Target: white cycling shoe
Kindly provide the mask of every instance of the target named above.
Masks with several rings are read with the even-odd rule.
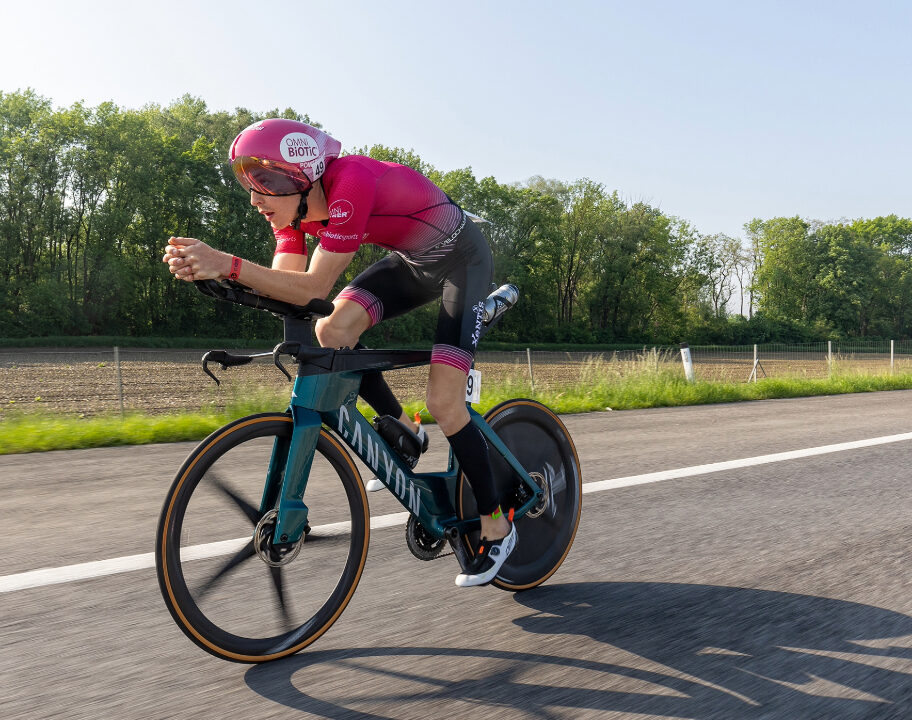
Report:
[[[492,542],[482,538],[478,551],[472,562],[468,572],[459,574],[455,580],[455,584],[460,587],[467,587],[487,584],[495,578],[504,563],[515,548],[518,538],[515,524],[512,523],[510,533],[502,539]]]

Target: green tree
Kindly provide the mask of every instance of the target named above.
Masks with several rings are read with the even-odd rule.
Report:
[[[692,288],[695,277],[688,265],[687,249],[692,240],[692,229],[686,224],[669,217],[644,202],[625,207],[615,195],[612,200],[613,219],[610,232],[603,240],[595,265],[597,278],[589,299],[590,314],[601,338],[608,340],[643,340],[653,338],[667,339],[678,334],[687,306],[699,302],[698,288]]]
[[[871,322],[876,313],[874,303],[880,254],[876,248],[849,227],[842,225],[826,225],[817,229],[814,236],[820,259],[817,281],[819,286],[818,316],[812,319],[832,327],[843,336],[865,336],[869,334]]]
[[[813,319],[816,313],[819,286],[817,282],[820,260],[815,237],[811,235],[809,223],[799,217],[789,218],[775,218],[753,225],[758,263],[755,269],[752,288],[756,298],[756,308],[771,317],[789,319],[807,322]]]

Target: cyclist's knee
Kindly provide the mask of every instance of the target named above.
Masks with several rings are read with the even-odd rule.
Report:
[[[459,395],[455,396],[451,393],[445,393],[430,387],[426,403],[428,411],[433,417],[445,435],[452,435],[459,431],[469,420],[469,416],[463,397]]]
[[[358,341],[359,335],[356,331],[333,319],[333,316],[329,316],[318,319],[315,325],[315,333],[319,344],[323,347],[337,348],[342,347],[353,347]]]
[[[335,309],[331,315],[319,319],[315,325],[315,333],[321,346],[337,348],[342,347],[355,347],[362,333],[371,327],[371,317],[361,305],[345,299],[336,299],[334,303]]]

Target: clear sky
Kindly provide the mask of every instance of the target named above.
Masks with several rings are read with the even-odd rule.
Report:
[[[476,175],[513,183],[536,175],[568,181],[589,177],[630,201],[644,200],[695,225],[702,232],[739,236],[750,218],[798,215],[826,221],[896,213],[911,218],[910,169],[912,165],[912,1],[720,2],[465,0],[458,2],[384,0],[263,1],[209,0],[102,1],[0,0],[0,92],[31,88],[60,108],[81,100],[92,107],[108,99],[125,108],[168,104],[185,93],[204,99],[210,110],[291,108],[309,114],[349,148],[377,143],[413,149],[441,171],[471,166]]]

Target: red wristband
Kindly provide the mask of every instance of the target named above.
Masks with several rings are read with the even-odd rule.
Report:
[[[232,256],[231,269],[229,273],[228,278],[232,280],[237,280],[239,276],[242,260],[236,256]]]

